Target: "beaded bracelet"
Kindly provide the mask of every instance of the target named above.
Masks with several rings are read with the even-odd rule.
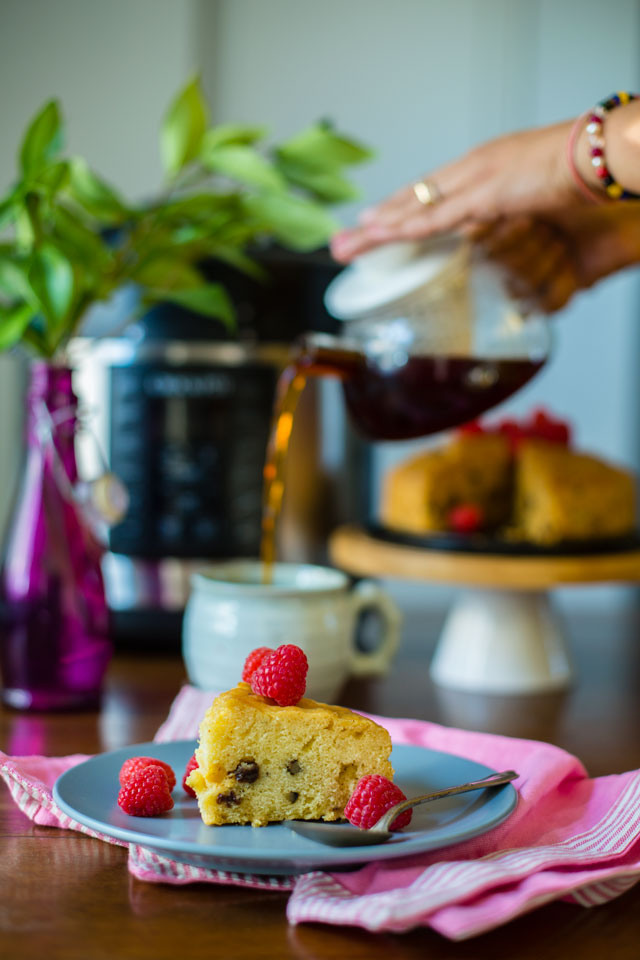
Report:
[[[604,153],[605,145],[603,127],[606,114],[618,106],[623,105],[637,98],[636,94],[620,91],[598,104],[588,116],[586,130],[589,143],[589,150],[591,162],[609,197],[614,200],[638,198],[638,195],[626,190],[616,182],[607,166]]]
[[[619,91],[598,104],[590,111],[578,118],[571,131],[567,146],[569,168],[576,184],[583,194],[593,200],[601,203],[604,198],[589,187],[581,178],[576,168],[574,156],[575,144],[582,124],[586,119],[586,131],[589,144],[590,161],[609,198],[613,200],[638,199],[640,195],[626,190],[616,182],[607,165],[605,157],[604,122],[607,113],[619,106],[638,98],[637,94]]]

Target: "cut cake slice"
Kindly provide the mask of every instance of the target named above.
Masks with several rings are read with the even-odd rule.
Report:
[[[385,478],[382,496],[380,516],[381,522],[390,529],[413,533],[424,533],[448,530],[451,511],[460,504],[473,504],[482,508],[486,527],[491,528],[507,521],[511,505],[512,459],[508,439],[500,434],[458,434],[446,446],[426,451],[390,470]]]
[[[537,440],[526,440],[519,447],[515,477],[515,502],[514,519],[516,536],[535,543],[550,545],[564,541],[594,539],[624,535],[634,530],[636,523],[636,505],[635,478],[631,473],[585,454],[578,454],[560,445]]]
[[[368,774],[380,774],[392,780],[393,769],[389,760],[391,741],[387,731],[370,720],[342,707],[323,704],[304,697],[294,706],[281,707],[268,699],[253,693],[247,683],[239,683],[237,687],[217,696],[202,721],[196,757],[198,764],[186,781],[196,793],[202,819],[206,825],[249,823],[256,826],[289,819],[313,819],[336,820],[343,818],[345,806],[358,780]]]

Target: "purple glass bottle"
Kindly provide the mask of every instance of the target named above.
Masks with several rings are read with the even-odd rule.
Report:
[[[107,608],[100,564],[101,548],[71,494],[78,475],[74,442],[77,408],[70,369],[38,361],[32,365],[28,395],[26,459],[8,537],[2,574],[0,620],[0,664],[3,678],[2,701],[17,709],[56,710],[97,707],[111,651]]]

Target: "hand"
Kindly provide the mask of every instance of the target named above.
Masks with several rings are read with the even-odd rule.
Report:
[[[478,226],[467,231],[479,254],[499,268],[507,291],[524,311],[551,313],[562,308],[581,287],[574,255],[573,243],[552,224],[532,217],[516,216],[509,218],[503,218]]]
[[[518,216],[500,219],[472,228],[468,232],[480,252],[503,269],[506,284],[512,295],[531,308],[551,313],[564,306],[577,291],[588,288],[601,279],[623,268],[640,262],[640,203],[626,203],[595,207],[587,206],[564,210],[538,217]]]
[[[376,207],[363,212],[358,227],[340,232],[332,239],[331,250],[337,261],[346,262],[382,243],[422,239],[437,233],[461,228],[467,230],[480,223],[521,214],[536,215],[585,205],[585,201],[572,180],[565,158],[566,143],[573,122],[568,122],[509,135],[484,143],[461,158],[429,174],[427,179],[436,185],[442,198],[426,206],[417,199],[412,185],[406,186]]]

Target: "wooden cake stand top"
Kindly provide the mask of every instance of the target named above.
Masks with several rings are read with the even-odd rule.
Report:
[[[354,575],[389,577],[510,590],[525,590],[538,591],[569,584],[640,582],[640,549],[584,555],[546,555],[524,556],[510,554],[470,553],[452,550],[439,550],[399,544],[376,538],[358,526],[346,525],[336,529],[329,538],[329,555],[334,565]]]

